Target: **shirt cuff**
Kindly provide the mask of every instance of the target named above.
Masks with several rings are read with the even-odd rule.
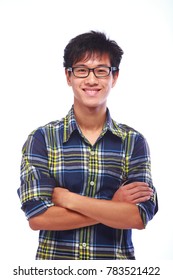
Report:
[[[158,206],[157,201],[155,202],[150,199],[150,200],[147,201],[142,203],[137,204],[139,211],[140,214],[144,225],[146,228],[147,223],[151,220],[152,220],[152,219],[157,212],[158,210]]]
[[[23,204],[21,208],[25,213],[27,219],[31,218],[32,217],[36,216],[46,211],[49,207],[54,206],[53,202],[48,199],[45,198],[43,199],[39,197],[40,198],[35,198],[31,200],[29,200]]]

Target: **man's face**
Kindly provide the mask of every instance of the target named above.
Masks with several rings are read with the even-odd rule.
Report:
[[[113,76],[111,72],[108,76],[100,78],[97,78],[91,70],[88,76],[89,77],[83,78],[75,77],[73,73],[69,73],[66,69],[66,74],[68,85],[72,87],[74,94],[74,106],[80,106],[80,108],[86,108],[84,107],[93,108],[106,107],[106,102],[110,91],[114,86],[117,80],[118,76],[118,72],[117,71],[113,78]],[[77,62],[76,64],[72,65],[72,67],[78,67],[80,66],[89,68],[93,68],[101,66],[106,66],[110,67],[111,66],[109,56],[106,54],[99,56],[96,54],[87,60],[85,58],[82,60]]]

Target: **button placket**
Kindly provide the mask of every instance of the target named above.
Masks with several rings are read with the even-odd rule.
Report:
[[[90,169],[91,175],[89,185],[91,186],[89,187],[94,187],[95,183],[93,179],[94,179],[93,176],[95,174],[92,174],[93,172],[92,168]],[[90,161],[92,164],[93,167],[94,163],[92,162],[94,162],[94,158],[93,158],[95,155],[95,151],[91,149],[90,154]]]
[[[97,175],[96,169],[97,167],[97,156],[96,151],[93,147],[89,146],[87,151],[88,161],[88,170],[87,175],[88,173],[87,180],[87,186],[85,190],[85,195],[89,197],[95,197],[95,190]],[[91,233],[91,229],[88,227],[89,228],[85,228],[81,234],[80,242],[79,247],[79,259],[85,260],[89,260],[90,258],[90,247],[89,242]]]
[[[90,181],[90,186],[94,187],[92,186],[94,186],[94,181]]]

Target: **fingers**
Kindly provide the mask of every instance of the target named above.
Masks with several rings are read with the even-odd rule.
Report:
[[[144,202],[150,200],[151,197],[149,196],[143,196],[145,197],[140,197],[131,201],[132,204],[136,204]]]
[[[150,186],[146,183],[144,182],[138,182],[126,183],[129,181],[127,181],[123,184],[122,185],[122,186],[127,188],[128,190],[137,188],[138,187],[146,187],[146,188]]]
[[[149,187],[147,188],[140,186],[142,187],[138,187],[132,190],[128,191],[127,190],[129,197],[130,195],[133,200],[138,198],[141,197],[148,197],[150,198],[153,194],[153,190],[150,188]]]
[[[143,197],[144,196],[152,196],[153,192],[153,191],[149,186],[147,183],[139,182],[135,182],[119,187],[125,189],[123,190],[128,192],[128,195],[132,195],[133,196],[134,194],[134,198],[141,196]]]
[[[67,189],[59,187],[55,187],[53,190],[52,197],[52,202],[56,205],[58,205],[60,201],[61,198],[68,192],[69,192]]]
[[[123,185],[117,190],[112,199],[112,200],[116,201],[127,202],[135,204],[139,203],[144,202],[150,199],[153,194],[153,190],[151,189],[147,183],[141,182],[135,182],[124,185]]]
[[[152,194],[153,193],[149,192],[145,191],[147,192],[138,192],[130,196],[129,199],[132,203],[139,203],[144,202],[150,199],[152,195]]]

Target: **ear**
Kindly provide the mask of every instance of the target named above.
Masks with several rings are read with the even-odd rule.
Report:
[[[117,71],[113,77],[112,85],[112,89],[114,87],[117,81],[119,75],[119,71]]]
[[[71,73],[66,69],[65,68],[65,73],[67,82],[70,87],[71,85]]]

